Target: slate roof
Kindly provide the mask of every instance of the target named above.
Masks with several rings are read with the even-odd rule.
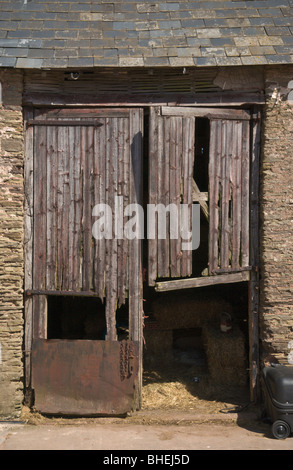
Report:
[[[195,0],[187,1],[175,0],[167,1],[91,0],[0,0],[0,66],[22,68],[45,68],[117,66],[129,67],[142,66],[197,66],[271,64],[293,63],[293,0],[200,1]]]

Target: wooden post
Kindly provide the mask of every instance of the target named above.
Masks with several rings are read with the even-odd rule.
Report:
[[[250,212],[250,261],[253,268],[251,272],[251,276],[249,284],[249,355],[250,377],[250,393],[251,401],[256,402],[259,398],[260,391],[259,388],[259,375],[260,371],[259,366],[259,165],[260,143],[260,113],[258,112],[252,120],[252,140],[251,163],[251,171],[250,175],[251,179]]]
[[[143,313],[142,302],[143,299],[142,294],[142,244],[140,239],[135,238],[129,241],[129,330],[130,340],[139,342],[139,359],[138,386],[136,391],[135,404],[138,410],[141,405],[142,375],[142,317]],[[142,109],[130,109],[130,134],[131,138],[130,159],[130,203],[142,204],[142,144],[143,114]]]
[[[26,130],[25,139],[24,181],[25,194],[24,211],[24,246],[25,268],[24,289],[27,290],[32,289],[32,257],[33,235],[33,129],[32,127]],[[25,382],[25,399],[28,405],[31,405],[31,362],[33,318],[33,299],[30,297],[25,297],[24,302],[24,318],[25,322],[24,327],[24,338],[25,360],[24,366]],[[33,109],[29,109],[25,111],[25,121],[33,118]]]

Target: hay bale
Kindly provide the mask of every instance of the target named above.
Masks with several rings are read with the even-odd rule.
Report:
[[[232,314],[232,307],[230,303],[216,296],[196,298],[194,294],[188,294],[180,295],[172,293],[162,293],[159,298],[153,301],[151,307],[151,311],[154,318],[158,323],[160,328],[165,329],[177,329],[202,327],[202,325],[206,323],[219,322],[220,316],[223,311],[227,312]]]
[[[209,372],[212,380],[213,380],[218,384],[224,384],[245,385],[247,382],[247,362],[245,344],[245,339],[243,334],[239,327],[234,326],[231,332],[227,333],[220,332],[220,328],[216,328],[211,325],[207,325],[203,330],[203,335]]]
[[[173,334],[172,330],[168,330],[144,329],[144,338],[145,342],[144,351],[144,357],[145,361],[154,363],[158,362],[159,363],[163,361],[170,361],[173,357]]]

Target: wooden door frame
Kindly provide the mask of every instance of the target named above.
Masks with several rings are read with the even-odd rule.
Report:
[[[259,361],[259,247],[259,167],[260,143],[260,106],[255,105],[253,109],[254,114],[253,123],[253,134],[256,145],[252,150],[253,158],[251,167],[252,183],[251,187],[250,232],[255,244],[250,243],[251,255],[251,263],[256,268],[252,270],[248,281],[249,291],[248,297],[249,343],[250,396],[252,401],[256,401],[260,398],[259,381],[260,368]],[[33,151],[32,128],[27,128],[25,136],[24,181],[25,189],[24,240],[25,271],[24,290],[26,292],[32,289],[32,238],[33,204],[32,184],[33,172]],[[31,351],[33,332],[33,312],[34,296],[25,295],[24,302],[24,313],[25,321],[24,325],[25,371],[25,386],[27,399],[30,400],[31,375]],[[140,341],[141,349],[140,353],[142,362],[142,284],[139,288],[141,293],[136,299],[135,303],[141,314],[137,315],[138,320],[135,327],[136,333],[136,339]],[[24,108],[24,126],[33,116],[32,107]],[[152,104],[146,99],[144,103],[139,103],[140,106],[148,107]],[[248,106],[252,104],[245,95],[242,105],[246,102]],[[224,106],[237,106],[240,104],[224,102]],[[46,105],[37,100],[30,100],[37,105]],[[142,367],[140,367],[140,384],[142,384]],[[220,101],[211,105],[215,106],[223,106]],[[134,102],[129,102],[128,106],[134,106],[139,104]],[[195,107],[199,105],[188,102],[189,106]],[[141,399],[141,393],[137,400],[140,407]],[[206,105],[202,102],[199,106],[203,109]],[[96,106],[105,106],[105,104],[97,103]],[[66,108],[66,99],[62,105]],[[120,106],[126,106],[125,100]],[[114,104],[119,107],[119,101]],[[137,245],[134,250],[140,250]],[[46,308],[46,303],[44,299],[44,308]],[[161,102],[166,106],[167,102]],[[138,170],[142,172],[142,167]]]

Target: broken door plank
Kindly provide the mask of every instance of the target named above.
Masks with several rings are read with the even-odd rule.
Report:
[[[232,109],[224,110],[226,109],[210,108],[184,107],[162,106],[161,111],[162,116],[188,116],[218,119],[227,119],[231,120],[236,119],[238,120],[243,119],[245,120],[250,119],[250,113],[244,110]]]
[[[250,275],[249,271],[244,271],[236,273],[222,274],[217,276],[213,276],[194,278],[175,280],[168,281],[156,282],[155,286],[155,290],[159,292],[175,290],[179,290],[189,288],[193,288],[207,286],[222,284],[234,283],[247,281],[250,279]]]

